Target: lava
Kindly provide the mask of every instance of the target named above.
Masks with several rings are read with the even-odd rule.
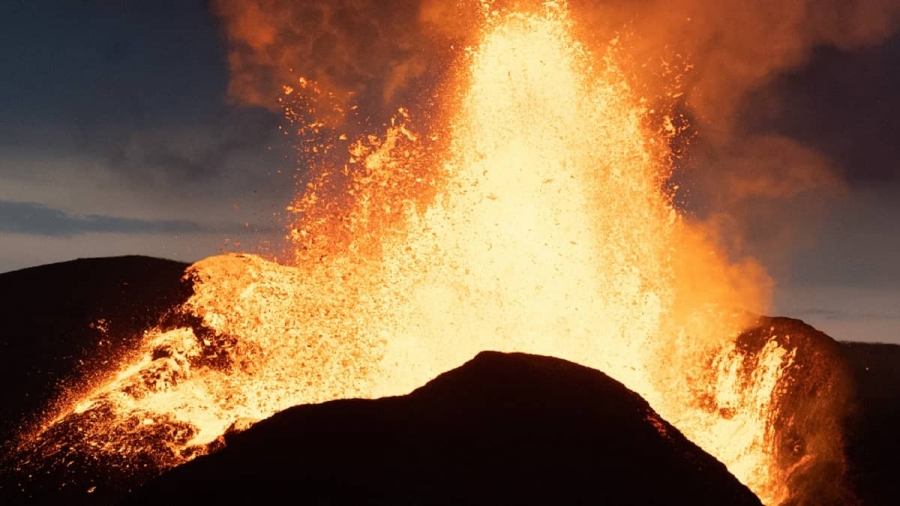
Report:
[[[204,259],[187,270],[196,292],[178,311],[182,324],[148,331],[135,357],[22,441],[51,459],[69,449],[45,443],[53,430],[78,431],[87,451],[101,458],[131,459],[131,453],[150,452],[160,468],[168,468],[216,447],[217,439],[236,423],[264,418],[293,405],[350,397],[370,398],[405,393],[487,349],[553,355],[604,371],[643,396],[667,420],[723,463],[769,505],[788,501],[787,467],[774,444],[774,409],[794,353],[773,342],[762,349],[751,372],[744,369],[745,353],[734,340],[766,306],[768,281],[753,261],[731,262],[710,237],[681,214],[664,188],[672,169],[667,154],[668,138],[652,125],[651,112],[631,88],[616,59],[621,50],[614,41],[606,54],[594,55],[575,39],[565,2],[547,2],[527,13],[496,10],[484,1],[482,35],[452,79],[456,92],[446,96],[446,118],[436,116],[428,131],[416,133],[402,110],[384,136],[325,135],[314,120],[298,126],[317,141],[308,144],[314,172],[290,209],[296,217],[289,234],[296,254],[288,266],[250,255],[229,255]],[[151,450],[133,443],[146,439],[147,427],[169,427],[155,435],[164,441]],[[304,80],[284,90],[289,94],[309,83]]]

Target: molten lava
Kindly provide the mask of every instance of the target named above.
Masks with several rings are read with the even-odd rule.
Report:
[[[574,40],[565,2],[548,2],[529,13],[497,12],[486,1],[483,34],[454,79],[458,93],[447,97],[449,115],[424,133],[412,132],[402,111],[384,136],[350,140],[337,134],[315,149],[315,172],[291,209],[297,215],[291,234],[296,253],[292,266],[279,265],[248,254],[207,258],[188,269],[196,291],[180,311],[190,326],[147,332],[142,350],[23,444],[34,444],[61,423],[73,423],[91,452],[127,459],[139,432],[157,424],[175,428],[154,455],[160,468],[174,465],[202,452],[237,421],[262,419],[290,406],[344,397],[374,397],[405,393],[485,350],[518,351],[556,356],[602,370],[645,397],[660,414],[722,462],[769,505],[788,500],[787,470],[773,449],[773,406],[792,353],[773,343],[759,353],[758,366],[748,373],[735,338],[749,323],[747,311],[762,311],[766,302],[766,277],[752,262],[732,263],[705,234],[682,216],[663,187],[671,169],[665,152],[668,140],[652,126],[645,104],[632,92],[618,64],[616,43],[599,58]],[[48,458],[64,450],[55,445],[43,450]],[[305,133],[316,124],[300,125]]]

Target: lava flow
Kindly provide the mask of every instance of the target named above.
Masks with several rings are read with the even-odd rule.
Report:
[[[41,458],[52,459],[77,451],[131,465],[135,454],[150,455],[158,468],[170,467],[209,450],[231,425],[264,418],[293,405],[349,397],[375,397],[405,393],[484,350],[519,351],[560,357],[604,371],[645,397],[662,416],[723,463],[767,504],[780,504],[792,498],[787,483],[792,464],[775,447],[773,419],[793,352],[772,342],[759,351],[751,371],[735,338],[751,323],[749,314],[765,310],[768,281],[754,262],[734,262],[676,209],[664,187],[671,170],[666,130],[654,128],[648,109],[632,91],[616,60],[619,49],[614,41],[605,55],[592,54],[574,38],[566,2],[548,2],[527,13],[498,11],[484,1],[480,43],[471,48],[447,88],[446,113],[424,132],[414,131],[402,110],[382,138],[318,135],[328,141],[314,149],[314,173],[290,210],[297,214],[289,235],[296,250],[292,265],[280,265],[248,254],[205,258],[188,269],[196,292],[179,311],[183,324],[146,332],[143,349],[25,439],[22,448],[39,448]],[[52,433],[78,430],[80,446],[53,443]],[[302,80],[284,93],[313,92],[314,83]],[[158,444],[141,446],[151,432]],[[816,458],[814,447],[803,458]]]

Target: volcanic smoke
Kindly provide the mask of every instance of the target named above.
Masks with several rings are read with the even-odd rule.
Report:
[[[580,42],[566,2],[558,0],[515,11],[484,2],[470,14],[479,27],[466,36],[474,42],[453,65],[429,115],[417,120],[415,109],[397,111],[383,135],[359,135],[360,128],[331,120],[351,117],[357,106],[322,74],[293,79],[281,87],[281,100],[311,171],[291,210],[292,261],[280,264],[249,254],[209,257],[188,268],[196,292],[178,311],[182,323],[146,331],[141,349],[94,385],[89,394],[64,401],[39,429],[23,437],[22,449],[50,459],[66,449],[46,436],[62,424],[79,432],[86,452],[127,466],[132,454],[151,451],[138,444],[150,429],[165,442],[151,448],[155,466],[166,469],[215,448],[228,428],[261,419],[294,405],[350,397],[369,398],[406,393],[485,350],[514,351],[556,356],[606,372],[648,400],[655,409],[694,442],[720,460],[767,504],[775,505],[802,498],[803,490],[788,486],[800,463],[838,458],[830,447],[841,435],[812,433],[821,427],[790,427],[810,443],[799,454],[787,455],[775,444],[780,427],[774,424],[794,353],[771,340],[754,358],[751,370],[736,337],[766,310],[769,282],[763,270],[751,260],[733,261],[704,230],[681,215],[667,186],[672,170],[670,140],[678,131],[676,118],[639,97],[620,63],[627,49],[615,38],[600,53]]]

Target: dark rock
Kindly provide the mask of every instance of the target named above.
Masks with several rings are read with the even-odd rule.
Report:
[[[839,344],[852,372],[855,389],[856,408],[847,429],[847,451],[851,481],[863,505],[886,506],[900,504],[900,488],[897,483],[897,478],[900,473],[900,346],[891,344],[857,343],[844,342]]]
[[[777,464],[785,471],[790,497],[782,506],[848,506],[858,503],[848,481],[848,463],[845,457],[845,441],[844,432],[853,411],[853,388],[852,379],[840,346],[834,339],[799,320],[781,317],[760,317],[756,325],[737,338],[737,346],[742,352],[744,370],[751,371],[758,367],[762,350],[768,345],[776,344],[792,356],[784,365],[783,375],[777,387],[779,394],[771,412],[769,423],[774,429],[770,437]]]
[[[44,409],[48,403],[60,394],[63,385],[87,385],[92,374],[105,372],[111,362],[138,344],[144,330],[156,325],[167,311],[183,302],[192,292],[191,286],[180,281],[187,264],[168,260],[137,256],[82,259],[0,274],[0,384],[7,387],[0,389],[0,443],[10,437]]]
[[[685,438],[678,430],[658,416],[643,399],[603,373],[558,359],[531,355],[484,352],[462,367],[444,374],[406,396],[372,400],[343,400],[291,408],[228,438],[228,445],[217,453],[201,457],[154,480],[124,501],[126,505],[187,504],[260,504],[277,497],[306,504],[558,504],[651,505],[655,504],[730,505],[760,505],[758,499],[729,473],[724,466]]]
[[[191,284],[182,280],[186,264],[167,260],[136,256],[84,259],[0,274],[0,384],[5,385],[0,391],[0,504],[110,504],[122,497],[132,486],[158,474],[160,468],[149,457],[122,461],[98,459],[88,439],[80,436],[75,428],[87,416],[100,422],[111,415],[103,404],[83,414],[74,414],[29,443],[28,452],[19,452],[17,437],[29,433],[32,426],[68,401],[64,394],[77,394],[93,385],[95,376],[108,373],[113,364],[140,344],[144,331],[164,321],[192,292]],[[144,427],[140,420],[128,420],[140,437],[133,440],[133,445],[150,448],[176,436],[189,437],[188,428],[173,422]]]

